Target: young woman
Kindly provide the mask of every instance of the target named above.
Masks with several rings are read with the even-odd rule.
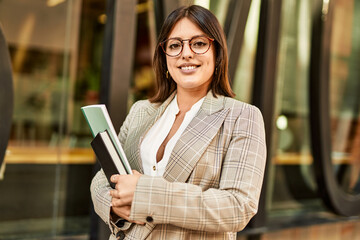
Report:
[[[226,39],[217,18],[208,10],[199,6],[182,7],[171,13],[165,21],[160,34],[154,57],[154,66],[157,84],[157,92],[153,98],[134,103],[119,133],[119,138],[132,168],[135,170],[133,175],[113,175],[112,180],[116,185],[115,189],[110,188],[103,171],[99,171],[92,181],[91,190],[95,211],[110,227],[112,234],[109,239],[135,239],[236,239],[236,232],[242,230],[257,211],[259,197],[262,184],[266,157],[265,135],[262,115],[256,107],[233,99],[234,94],[231,89],[228,78],[228,65]]]

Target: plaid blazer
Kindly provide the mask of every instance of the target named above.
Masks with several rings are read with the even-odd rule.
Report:
[[[114,224],[109,218],[111,198],[108,193],[110,187],[102,171],[98,172],[91,183],[91,192],[95,211],[109,226],[112,233],[110,239],[120,238],[137,240],[144,239],[236,239],[236,232],[242,230],[257,211],[260,192],[262,186],[266,155],[265,133],[262,115],[256,107],[224,96],[214,97],[210,91],[207,95],[199,111],[180,137],[174,148],[165,171],[162,177],[141,176],[137,185],[131,209],[130,219],[146,222],[145,226],[125,222],[122,226]],[[123,125],[120,130],[119,137],[132,168],[142,173],[142,162],[140,156],[140,144],[145,135],[164,111],[173,98],[173,93],[163,104],[153,104],[146,100],[136,102],[132,107]]]

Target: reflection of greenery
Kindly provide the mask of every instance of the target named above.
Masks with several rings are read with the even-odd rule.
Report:
[[[95,68],[89,68],[91,69],[86,69],[84,72],[84,77],[86,80],[88,86],[88,90],[91,90],[98,91],[100,87],[100,71],[98,70],[93,69]]]
[[[89,68],[82,71],[81,77],[79,81],[76,81],[75,92],[75,97],[77,101],[82,101],[85,99],[87,91],[99,91],[100,87],[100,75],[101,73],[99,69],[95,68]]]
[[[134,82],[132,88],[133,97],[132,101],[135,101],[148,98],[153,95],[154,87],[154,75],[153,70],[151,66],[143,66],[143,67],[136,70],[135,71],[135,77]]]
[[[44,95],[38,95],[37,93],[33,93],[29,95],[25,102],[26,106],[35,109],[41,109],[45,107],[46,101],[47,100]]]

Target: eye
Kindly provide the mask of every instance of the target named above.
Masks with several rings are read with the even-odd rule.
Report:
[[[181,48],[181,42],[179,40],[173,39],[169,39],[167,43],[167,49],[170,50],[177,50]]]
[[[173,44],[169,44],[168,47],[170,50],[175,50],[179,48],[181,48],[181,44],[179,43],[171,43]]]
[[[205,47],[209,44],[207,39],[203,38],[195,38],[197,39],[193,39],[191,42],[191,46],[194,48],[201,48]]]

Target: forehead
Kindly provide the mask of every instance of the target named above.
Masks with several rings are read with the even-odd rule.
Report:
[[[193,36],[202,35],[206,35],[197,25],[187,18],[183,18],[177,22],[174,27],[170,33],[168,38],[173,38],[175,37],[185,39],[192,38]]]

